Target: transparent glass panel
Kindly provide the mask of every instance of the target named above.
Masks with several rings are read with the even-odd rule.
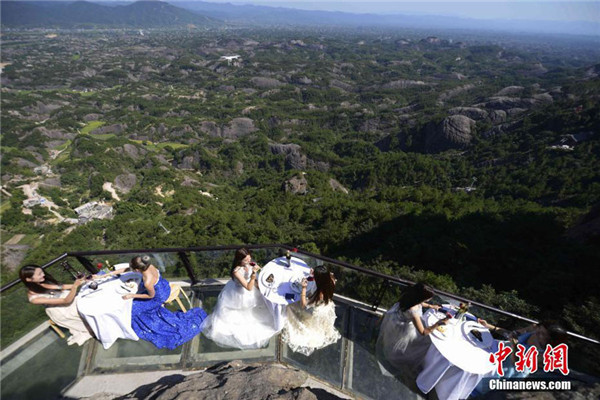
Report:
[[[2,349],[14,342],[44,321],[49,319],[45,312],[45,307],[38,305],[34,305],[29,302],[27,298],[27,290],[24,285],[20,284],[2,294],[0,298],[1,324],[1,345]]]
[[[224,348],[219,346],[211,340],[200,334],[191,342],[188,362],[187,366],[211,365],[221,361],[237,360],[268,361],[275,361],[277,354],[277,336],[271,339],[267,347],[261,349],[243,350],[228,348]],[[195,288],[203,308],[208,314],[212,313],[217,301],[218,296],[224,285],[213,285],[206,287]]]
[[[416,376],[392,377],[384,374],[380,368],[376,358],[375,347],[379,332],[380,317],[376,314],[353,308],[350,313],[350,330],[349,337],[350,341],[348,350],[349,358],[348,377],[346,383],[347,389],[357,394],[362,398],[380,399],[385,400],[394,398],[403,399],[419,399],[418,392],[415,383]]]
[[[282,355],[282,360],[324,380],[335,386],[341,387],[342,381],[342,374],[344,366],[343,349],[345,340],[344,333],[348,315],[348,307],[344,304],[336,303],[336,313],[337,317],[335,325],[338,330],[343,336],[338,342],[321,349],[315,351],[308,357],[302,354],[293,352],[287,345],[283,344]]]
[[[82,358],[83,347],[67,345],[66,340],[62,339],[54,332],[49,329],[1,361],[2,374],[1,387],[1,396],[2,400],[43,399],[58,398],[62,389],[68,385],[76,379]]]

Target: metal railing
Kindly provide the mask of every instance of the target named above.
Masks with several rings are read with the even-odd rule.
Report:
[[[251,245],[229,245],[168,248],[146,249],[106,250],[84,251],[78,251],[65,253],[41,266],[45,269],[69,257],[75,257],[90,272],[95,272],[91,262],[84,257],[89,256],[99,256],[120,254],[173,253],[177,254],[185,269],[192,285],[197,284],[199,280],[190,263],[187,253],[195,252],[238,250],[241,246],[250,249],[273,249],[296,250],[297,254],[312,258],[320,261],[364,274],[370,277],[383,279],[383,283],[372,302],[372,308],[377,309],[382,298],[390,283],[405,286],[411,285],[415,282],[396,277],[317,254],[295,248],[286,244],[253,244]],[[531,323],[539,323],[536,320],[488,305],[445,291],[434,289],[435,294],[461,302],[468,302],[482,309],[524,322]],[[577,333],[568,331],[568,336],[594,344],[600,345],[600,341]],[[17,279],[0,288],[0,294],[20,283],[20,279]]]

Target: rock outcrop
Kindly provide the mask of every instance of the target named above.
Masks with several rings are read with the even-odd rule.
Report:
[[[449,110],[450,115],[463,115],[468,117],[476,121],[483,120],[488,118],[488,113],[484,110],[479,108],[473,107],[455,107]]]
[[[269,145],[271,152],[276,155],[281,154],[285,155],[285,165],[287,169],[296,169],[301,170],[306,169],[307,163],[307,156],[301,153],[301,147],[297,144],[289,143],[291,144],[283,144],[275,143]]]
[[[187,399],[225,399],[248,400],[266,399],[289,400],[337,400],[341,398],[321,389],[303,387],[308,378],[308,373],[278,364],[246,364],[240,361],[233,361],[215,365],[202,372],[185,376],[179,374],[163,377],[158,382],[142,386],[130,393],[119,398],[123,400],[130,399],[182,400]]]
[[[304,195],[308,193],[308,183],[304,176],[296,176],[288,180],[283,183],[283,190],[287,193],[295,194],[300,195]]]
[[[255,126],[253,120],[249,118],[234,118],[227,126],[223,127],[222,132],[222,137],[226,138],[235,139],[240,137],[245,136],[258,130]]]
[[[475,121],[463,115],[453,115],[446,118],[439,124],[429,124],[425,129],[425,150],[430,153],[442,151],[450,149],[460,149],[466,147],[470,142],[472,138],[472,130],[475,125]]]
[[[126,173],[117,176],[114,181],[114,187],[122,193],[129,193],[135,185],[137,181],[136,175],[132,173]]]

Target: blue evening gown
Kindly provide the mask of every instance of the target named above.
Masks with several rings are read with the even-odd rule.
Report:
[[[161,348],[175,349],[177,347],[190,340],[201,332],[201,323],[207,316],[206,312],[201,308],[193,308],[186,312],[179,311],[173,312],[161,306],[168,298],[170,294],[170,287],[168,281],[159,275],[158,282],[154,285],[155,295],[152,299],[134,299],[132,309],[132,327],[139,338],[153,343],[156,347]]]

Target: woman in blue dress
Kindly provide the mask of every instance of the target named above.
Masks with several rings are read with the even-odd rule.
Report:
[[[167,300],[170,294],[169,282],[161,276],[159,270],[150,263],[150,256],[138,257],[133,258],[130,262],[131,269],[142,273],[144,288],[141,293],[123,295],[124,299],[133,298],[132,315],[132,327],[139,338],[149,341],[159,348],[173,349],[190,340],[201,332],[201,323],[208,316],[202,308],[193,308],[186,312],[173,312],[163,307],[163,303]],[[119,273],[119,270],[112,273]]]

